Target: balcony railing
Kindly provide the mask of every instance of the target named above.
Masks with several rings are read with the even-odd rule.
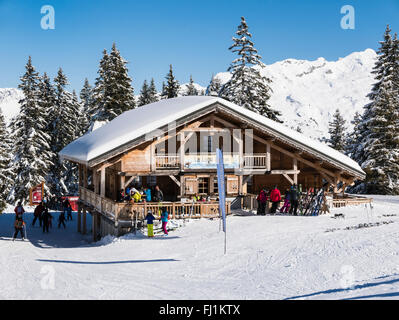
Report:
[[[184,155],[184,169],[216,169],[217,160],[216,157],[216,153],[199,153],[195,154]],[[176,154],[170,154],[168,155],[156,155],[155,158],[156,169],[177,169],[181,167],[180,159],[180,155]],[[244,168],[258,169],[266,168],[266,154],[245,154],[243,157],[243,164]],[[225,168],[228,169],[235,169],[240,167],[240,159],[239,154],[225,153],[223,156]]]

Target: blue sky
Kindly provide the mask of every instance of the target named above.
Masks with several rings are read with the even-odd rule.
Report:
[[[18,86],[28,55],[32,56],[33,62],[39,72],[46,72],[53,78],[60,65],[70,80],[70,89],[80,90],[86,76],[93,85],[103,48],[109,49],[115,41],[123,57],[129,61],[129,71],[137,95],[144,79],[155,78],[158,89],[172,63],[179,82],[188,82],[191,73],[196,82],[206,86],[213,73],[225,71],[234,57],[228,49],[241,16],[245,16],[253,36],[253,40],[266,65],[286,58],[315,59],[321,56],[329,60],[335,60],[352,52],[370,48],[377,49],[387,23],[399,34],[399,0],[327,0],[204,0],[200,1],[182,0],[142,0],[138,1],[118,0],[44,0],[0,0],[0,33],[1,37],[0,64],[0,88]],[[342,15],[339,11],[343,5],[352,5],[355,9],[356,25],[354,30],[343,30],[340,26]],[[43,5],[52,5],[55,10],[55,30],[43,30],[40,25],[42,15],[39,11]]]

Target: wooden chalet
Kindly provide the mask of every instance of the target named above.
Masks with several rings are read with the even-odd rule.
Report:
[[[226,178],[227,209],[229,213],[231,203],[248,194],[256,194],[264,187],[271,189],[276,184],[282,191],[294,183],[301,184],[303,189],[321,187],[324,182],[328,182],[337,194],[347,186],[353,184],[354,180],[364,179],[365,174],[357,163],[341,153],[269,119],[220,98],[205,96],[189,96],[159,101],[124,113],[112,121],[74,141],[59,152],[62,158],[77,164],[79,168],[79,189],[80,203],[78,215],[78,230],[86,233],[86,211],[92,215],[93,239],[106,234],[120,234],[127,231],[150,209],[157,211],[157,203],[132,204],[116,202],[118,191],[130,185],[159,186],[164,193],[166,205],[173,217],[210,217],[218,214],[218,205],[216,201],[218,194],[216,171],[216,148],[223,148]],[[212,197],[210,202],[192,204],[189,198],[194,195],[204,195]]]

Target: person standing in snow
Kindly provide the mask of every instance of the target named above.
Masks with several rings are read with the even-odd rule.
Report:
[[[152,212],[153,211],[149,210],[148,211],[146,218],[145,218],[147,222],[148,237],[154,237],[153,226],[153,221],[156,219],[152,213]]]
[[[168,221],[168,213],[165,207],[162,207],[161,222],[162,220],[162,228],[165,235],[168,235],[168,232],[166,228]]]
[[[298,198],[299,198],[298,192],[296,184],[294,184],[291,186],[290,195],[291,207],[289,213],[292,214],[297,215],[298,202]]]
[[[66,220],[65,217],[65,213],[63,212],[61,212],[58,218],[58,228],[60,228],[62,223],[63,227],[64,225],[64,229],[66,228],[65,221]]]
[[[289,212],[290,204],[291,194],[289,189],[287,187],[284,198],[284,203],[280,210],[281,213],[287,213]]]
[[[38,218],[39,220],[39,224],[41,228],[42,226],[42,213],[44,209],[43,202],[39,202],[41,203],[35,208],[34,213],[34,218],[32,223],[32,227],[34,226]]]
[[[15,231],[13,237],[13,242],[19,233],[21,234],[21,237],[23,241],[24,239],[24,234],[23,230],[25,223],[22,218],[22,215],[21,217],[17,217],[17,218],[14,223]]]
[[[14,211],[16,215],[16,219],[20,217],[22,220],[22,217],[25,212],[24,207],[23,209],[22,203],[23,202],[19,201],[17,206],[15,207]]]
[[[266,201],[267,198],[266,193],[264,189],[262,189],[259,194],[257,198],[258,203],[258,207],[257,214],[261,215],[265,215]]]
[[[270,200],[272,203],[272,205],[270,213],[271,213],[275,214],[278,207],[279,203],[281,200],[281,194],[279,190],[276,185],[271,192],[270,196]]]
[[[46,207],[45,206],[42,217],[43,221],[43,233],[47,232],[48,234],[49,230],[49,227],[51,222],[52,216],[49,212],[48,208]]]
[[[72,208],[70,203],[67,197],[65,197],[65,199],[63,203],[63,210],[64,216],[65,218],[65,213],[67,213],[67,220],[72,220]]]

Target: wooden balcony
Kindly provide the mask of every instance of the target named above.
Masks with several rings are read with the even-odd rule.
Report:
[[[199,153],[195,154],[189,154],[183,156],[184,169],[216,169],[217,160],[216,157],[216,153]],[[169,154],[167,155],[155,155],[155,164],[156,170],[169,169],[181,169],[181,157],[177,154]],[[267,153],[262,154],[243,154],[243,169],[267,169]],[[240,155],[232,153],[230,154],[225,153],[223,158],[225,169],[236,169],[240,168]]]
[[[90,190],[81,187],[79,190],[79,200],[85,205],[90,207],[107,218],[115,222],[116,226],[120,221],[125,222],[137,220],[143,220],[150,209],[152,211],[155,217],[160,218],[160,208],[165,206],[172,219],[203,218],[215,218],[219,217],[219,205],[217,201],[203,202],[197,202],[193,203],[189,202],[162,202],[162,204],[153,202],[145,203],[139,203],[125,202],[119,203],[107,198],[102,197]],[[226,202],[226,214],[231,214],[230,202]]]

